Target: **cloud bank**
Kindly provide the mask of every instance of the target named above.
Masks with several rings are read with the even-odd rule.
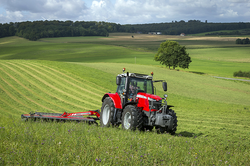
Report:
[[[86,0],[11,0],[0,0],[0,23],[43,20],[59,20],[66,21],[64,20],[81,21],[104,21],[113,22],[121,24],[135,24],[167,22],[185,20],[183,21],[194,20],[199,20],[203,21],[208,20],[208,22],[250,22],[250,0],[195,0],[197,1],[189,0],[94,0],[90,1]]]

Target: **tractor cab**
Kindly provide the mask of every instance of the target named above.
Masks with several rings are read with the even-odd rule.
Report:
[[[124,67],[123,72],[123,73],[118,75],[116,79],[117,87],[117,91],[116,91],[119,95],[123,106],[129,102],[135,102],[137,97],[149,97],[154,99],[155,100],[162,100],[159,97],[154,95],[153,77],[153,73],[152,71],[151,76],[143,74],[133,73],[128,73],[130,72],[124,73],[125,69]],[[163,88],[165,92],[167,89],[167,85],[165,81],[163,83]],[[160,81],[155,81],[158,82]]]

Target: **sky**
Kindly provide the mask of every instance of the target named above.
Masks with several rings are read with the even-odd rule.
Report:
[[[134,24],[157,23],[161,23],[184,20],[184,21],[193,20],[199,20],[203,22],[207,21],[208,22],[250,22],[250,0],[0,0],[0,23],[46,20],[57,20],[64,21],[68,20],[77,21],[102,21],[122,24]]]

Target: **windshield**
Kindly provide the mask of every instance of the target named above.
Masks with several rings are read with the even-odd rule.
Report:
[[[133,92],[131,93],[135,94],[139,92],[143,92],[151,94],[153,94],[153,91],[152,80],[145,79],[139,78],[135,78],[131,77],[130,80],[129,89]]]

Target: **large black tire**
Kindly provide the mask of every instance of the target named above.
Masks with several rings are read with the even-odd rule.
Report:
[[[114,104],[111,98],[110,97],[106,97],[103,102],[102,104],[100,118],[100,123],[101,127],[107,127],[114,126],[113,118],[114,114],[114,110],[115,110]]]
[[[129,105],[125,107],[123,111],[122,118],[122,128],[126,130],[135,130],[137,129],[141,131],[142,129],[143,131],[143,116],[142,112],[139,112],[139,110],[137,110],[135,106],[131,105]]]
[[[142,129],[147,132],[148,131],[152,131],[154,127],[155,126],[146,126]]]
[[[176,114],[172,109],[169,109],[168,112],[168,114],[172,116],[173,118],[173,125],[171,129],[168,128],[166,131],[172,135],[174,135],[177,129],[177,125],[178,127],[177,122],[178,122]]]

